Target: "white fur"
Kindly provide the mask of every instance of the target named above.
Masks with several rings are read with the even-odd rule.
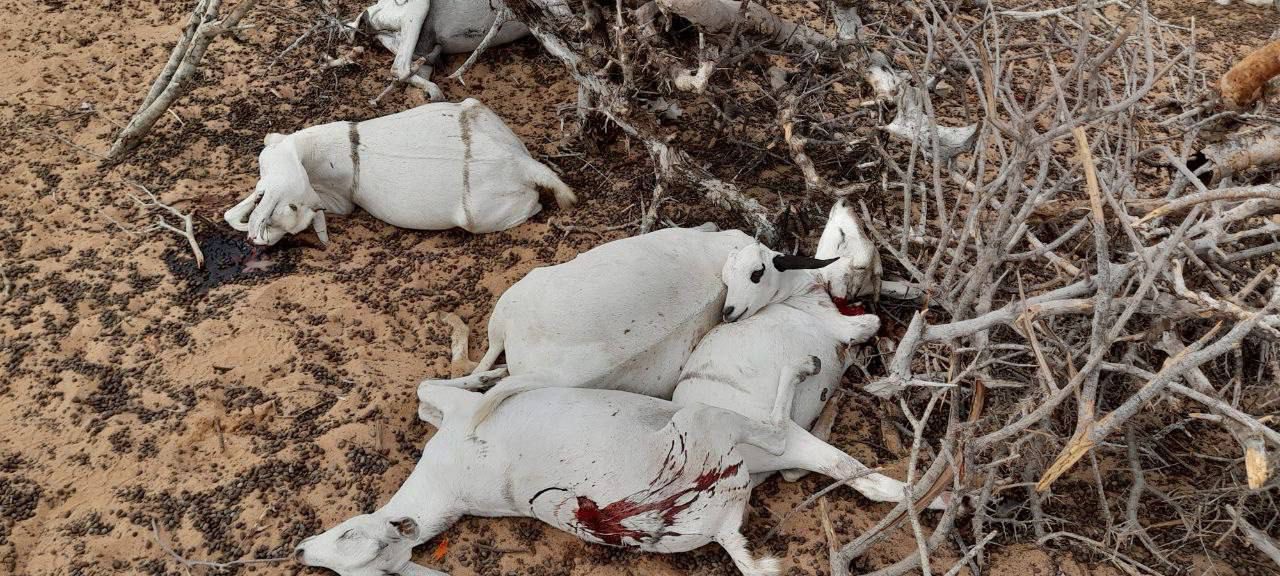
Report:
[[[437,103],[354,124],[358,135],[357,162],[352,162],[351,123],[339,122],[312,127],[289,135],[269,134],[259,160],[260,178],[254,193],[224,214],[232,228],[249,233],[250,240],[259,245],[272,245],[288,234],[295,234],[313,226],[326,242],[325,214],[349,214],[356,205],[391,225],[418,230],[440,230],[458,227],[473,233],[495,232],[518,225],[541,210],[538,188],[549,189],[563,208],[577,201],[570,189],[548,168],[532,158],[520,140],[496,114],[477,100],[469,99],[457,104]]]
[[[380,0],[364,11],[354,26],[371,31],[384,46],[395,54],[392,70],[396,78],[423,89],[433,101],[442,99],[442,92],[429,78],[440,54],[455,54],[474,51],[496,21],[498,3],[486,0]],[[518,21],[503,23],[490,45],[498,45],[512,42],[528,34],[528,28]],[[545,0],[554,14],[567,14],[572,13],[562,0]],[[412,64],[415,56],[423,56],[427,62],[415,73]]]
[[[388,503],[372,514],[358,516],[300,544],[295,557],[305,565],[329,567],[343,576],[369,576],[385,574],[441,574],[410,563],[411,548],[441,533],[464,515],[534,517],[590,542],[632,547],[651,552],[676,553],[718,541],[729,553],[743,575],[776,576],[777,561],[752,557],[738,529],[749,498],[750,477],[739,449],[749,445],[766,452],[781,452],[795,384],[814,373],[816,361],[806,360],[779,373],[775,403],[764,423],[721,409],[699,405],[681,407],[666,401],[619,391],[542,387],[507,400],[473,432],[470,423],[483,398],[479,393],[425,382],[419,388],[420,416],[440,429],[427,443],[417,467]]]
[[[816,258],[807,263],[809,269],[779,268],[779,262],[791,259],[758,243],[743,248],[730,255],[723,268],[722,275],[728,289],[724,317],[726,322],[740,321],[758,313],[770,304],[784,301],[794,296],[811,292],[821,286],[833,296],[845,299],[876,292],[879,284],[880,264],[877,252],[864,233],[852,209],[841,200],[832,207],[828,224],[820,240]],[[837,259],[839,263],[831,266],[818,261]]]
[[[840,257],[841,261],[834,265],[821,269],[820,273],[824,280],[828,291],[832,296],[851,300],[866,295],[877,295],[882,269],[878,251],[863,229],[852,207],[847,204],[844,199],[839,199],[831,208],[828,221],[819,240],[815,257],[820,258]]]
[[[843,316],[831,299],[832,278],[846,286],[859,286],[876,248],[865,236],[850,208],[839,201],[832,210],[816,255],[821,259],[838,258],[836,262],[820,269],[768,272],[760,278],[765,292],[773,294],[775,284],[787,287],[778,289],[786,298],[761,307],[759,312],[712,329],[698,344],[684,367],[672,401],[685,406],[701,403],[722,408],[756,419],[767,419],[778,392],[776,372],[811,355],[821,360],[821,370],[796,388],[786,452],[775,456],[746,446],[743,450],[752,475],[794,469],[816,472],[840,480],[865,473],[866,467],[852,457],[808,432],[828,399],[836,393],[845,372],[855,359],[851,348],[870,340],[881,326],[876,315]],[[869,474],[852,481],[850,485],[874,501],[901,501],[904,483],[880,474]],[[757,244],[740,251],[748,255],[767,254],[760,262],[769,262],[773,252]],[[761,288],[749,281],[737,284],[753,291]],[[732,270],[725,274],[741,274],[751,269]],[[940,508],[945,501],[939,499],[934,505]]]
[[[751,238],[739,231],[711,232],[698,229],[667,229],[603,244],[563,264],[533,270],[502,295],[490,317],[488,328],[489,348],[471,376],[439,383],[476,389],[504,373],[493,370],[497,357],[505,351],[507,376],[489,391],[475,418],[477,423],[504,399],[519,392],[548,385],[587,388],[614,388],[660,398],[670,398],[681,368],[696,343],[718,323],[726,291],[718,273],[730,252],[751,242]]]

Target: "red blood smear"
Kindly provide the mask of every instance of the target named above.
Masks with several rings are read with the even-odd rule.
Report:
[[[625,499],[600,508],[596,502],[590,498],[581,496],[577,498],[578,507],[575,513],[575,519],[588,531],[603,542],[613,545],[622,545],[622,538],[630,538],[638,543],[655,534],[627,528],[622,524],[626,519],[654,511],[660,511],[664,527],[670,526],[675,522],[675,517],[694,503],[699,497],[693,497],[683,504],[675,504],[682,498],[689,494],[703,492],[713,487],[719,480],[731,477],[737,473],[742,464],[738,463],[722,470],[716,469],[705,472],[696,479],[694,486],[656,502],[646,503],[637,503]],[[664,533],[657,536],[667,535],[673,533]]]
[[[832,302],[834,303],[841,314],[847,316],[857,316],[866,314],[866,311],[864,307],[858,304],[849,303],[845,298],[831,297]]]

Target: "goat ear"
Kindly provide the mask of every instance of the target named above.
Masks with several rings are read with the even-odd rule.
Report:
[[[224,220],[234,229],[241,232],[247,232],[249,228],[248,220],[257,203],[263,198],[263,191],[258,190],[224,213]]]
[[[317,236],[323,245],[327,245],[329,241],[327,233],[327,228],[324,210],[315,210],[313,216],[312,225]]]
[[[772,261],[774,268],[781,272],[783,271],[805,269],[819,269],[836,262],[839,258],[823,259],[818,259],[805,256],[793,255],[780,255],[775,255]]]
[[[270,147],[280,143],[287,137],[283,134],[277,133],[271,133],[266,135],[264,139],[264,146]]]
[[[418,535],[418,526],[415,520],[409,517],[400,517],[389,521],[389,532],[392,538],[397,539],[403,538],[408,539],[416,539]]]

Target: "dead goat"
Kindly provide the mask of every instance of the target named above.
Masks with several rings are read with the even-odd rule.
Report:
[[[879,329],[880,319],[855,302],[856,298],[873,294],[879,282],[879,260],[874,246],[866,236],[852,210],[842,199],[833,207],[819,243],[816,260],[826,265],[818,269],[793,269],[785,257],[758,244],[737,251],[721,275],[729,285],[730,304],[724,310],[725,317],[736,321],[719,325],[703,337],[686,362],[672,399],[682,407],[701,403],[733,411],[754,420],[767,418],[778,392],[776,374],[780,369],[812,355],[820,359],[821,370],[796,388],[785,452],[777,456],[744,446],[747,467],[758,481],[776,470],[792,481],[808,471],[839,479],[855,478],[849,484],[871,500],[896,502],[904,498],[903,483],[882,474],[870,473],[860,462],[809,431],[855,358],[852,348],[872,338]],[[947,496],[930,503],[934,508],[945,508]],[[742,295],[759,295],[750,300]]]
[[[363,12],[352,26],[376,37],[395,57],[392,68],[395,79],[423,89],[432,101],[442,100],[443,95],[438,86],[429,80],[441,54],[455,54],[471,52],[481,47],[508,43],[525,36],[529,31],[523,24],[508,17],[502,4],[481,0],[380,0]],[[553,14],[567,15],[571,13],[564,0],[545,0]],[[415,70],[413,62],[418,57],[426,62]]]
[[[488,321],[488,349],[471,376],[436,383],[481,391],[498,381],[488,393],[476,416],[476,424],[506,398],[522,391],[549,385],[585,388],[614,388],[660,398],[669,398],[679,376],[679,369],[698,340],[718,323],[726,292],[718,274],[729,253],[752,242],[750,237],[739,231],[671,228],[602,244],[566,263],[534,269],[502,294]],[[495,368],[496,360],[505,352],[506,366]]]
[[[576,203],[576,197],[551,169],[531,157],[521,141],[492,110],[473,98],[458,104],[436,103],[362,122],[338,122],[311,127],[289,135],[269,134],[259,158],[260,178],[253,193],[223,215],[230,226],[247,234],[255,245],[273,245],[287,234],[296,234],[313,227],[322,242],[327,242],[326,213],[349,215],[357,205],[388,224],[417,230],[442,230],[457,227],[473,233],[488,233],[514,227],[540,211],[539,188],[549,190],[562,209]]]
[[[559,265],[535,269],[507,290],[499,299],[488,321],[489,348],[471,376],[436,382],[480,391],[492,385],[476,415],[476,425],[504,400],[523,391],[549,385],[589,388],[614,388],[664,399],[670,398],[680,377],[680,369],[699,340],[720,322],[727,293],[733,299],[735,290],[753,291],[765,289],[754,285],[726,286],[720,275],[730,254],[753,243],[744,232],[672,228],[606,243]],[[822,264],[812,258],[788,257],[784,266],[813,267]],[[506,367],[493,368],[499,356],[505,352]]]
[[[743,463],[740,444],[774,454],[783,451],[794,386],[821,368],[813,357],[780,373],[774,408],[765,422],[704,405],[681,407],[667,401],[619,391],[542,387],[506,401],[472,433],[470,423],[483,398],[480,393],[425,382],[419,388],[419,416],[440,429],[427,443],[415,470],[388,503],[371,514],[357,516],[301,543],[294,554],[301,564],[331,568],[343,576],[399,574],[403,576],[438,576],[444,574],[412,563],[411,549],[441,533],[465,515],[533,517],[590,542],[662,553],[684,552],[715,542],[724,547],[741,573],[750,576],[777,575],[780,567],[775,559],[754,557],[739,530],[749,498],[750,475]]]

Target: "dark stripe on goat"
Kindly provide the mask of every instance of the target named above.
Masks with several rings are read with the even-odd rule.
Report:
[[[350,157],[352,164],[352,179],[351,186],[348,197],[354,199],[358,186],[360,170],[360,156],[359,151],[360,139],[357,122],[348,122],[349,130]]]

